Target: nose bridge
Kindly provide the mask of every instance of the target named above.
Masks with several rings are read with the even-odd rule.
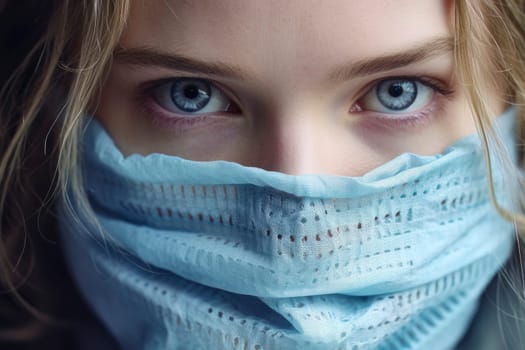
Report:
[[[322,128],[319,124],[318,118],[298,112],[290,112],[285,115],[277,115],[266,120],[257,133],[260,153],[258,166],[270,170],[296,175],[311,173],[318,173],[323,172],[323,168],[320,150],[321,135],[320,131]]]

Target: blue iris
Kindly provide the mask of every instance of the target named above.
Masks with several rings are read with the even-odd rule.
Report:
[[[175,106],[184,112],[196,112],[204,108],[209,102],[211,98],[211,89],[210,84],[203,80],[191,78],[182,78],[174,80],[171,90],[171,98]]]
[[[391,110],[398,111],[403,110],[411,106],[417,97],[417,87],[416,82],[404,79],[397,79],[393,80],[386,80],[379,83],[376,90],[377,98],[383,106]]]

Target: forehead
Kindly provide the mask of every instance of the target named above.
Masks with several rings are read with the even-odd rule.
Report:
[[[213,59],[261,70],[296,67],[303,65],[307,69],[320,63],[328,65],[399,51],[428,40],[449,35],[450,31],[447,1],[437,0],[286,0],[249,1],[245,0],[205,0],[193,1],[171,0],[133,0],[129,24],[121,43],[125,47],[156,47],[168,52],[173,51],[204,60]]]

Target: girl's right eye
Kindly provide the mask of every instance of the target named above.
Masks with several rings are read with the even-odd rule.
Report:
[[[199,116],[222,112],[230,112],[235,109],[234,104],[229,98],[210,82],[206,80],[197,78],[175,78],[159,85],[153,89],[153,96],[159,106],[169,112],[186,116]]]

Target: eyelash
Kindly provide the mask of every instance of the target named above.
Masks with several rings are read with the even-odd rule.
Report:
[[[350,110],[350,113],[361,117],[368,122],[368,126],[381,127],[379,128],[408,129],[423,125],[432,120],[436,113],[443,108],[442,98],[450,99],[454,96],[455,90],[447,84],[439,80],[425,76],[414,75],[412,76],[396,76],[383,78],[373,81],[364,88],[365,93],[361,93],[357,101]],[[408,113],[404,111],[398,112],[383,113],[371,110],[363,110],[360,105],[360,101],[368,94],[373,92],[383,82],[396,80],[405,80],[415,82],[431,90],[432,95],[429,102],[422,108],[412,112]]]
[[[242,112],[230,94],[224,92],[225,88],[210,80],[190,77],[164,79],[146,83],[139,88],[138,99],[146,113],[155,125],[164,129],[183,132],[197,126],[202,126],[217,121],[222,117],[232,117]],[[354,102],[349,110],[351,114],[363,117],[377,125],[395,128],[411,128],[431,120],[437,106],[436,100],[442,97],[449,98],[454,94],[454,90],[441,81],[423,76],[394,76],[378,79],[370,83],[363,89],[364,93],[359,94],[359,98]],[[361,101],[367,96],[377,90],[380,84],[394,81],[409,81],[431,89],[430,102],[425,105],[423,109],[409,113],[397,112],[386,113],[370,110],[363,110]],[[227,107],[222,111],[194,114],[181,112],[175,113],[168,110],[159,103],[159,90],[164,87],[173,89],[174,85],[183,81],[192,81],[196,84],[203,83],[209,85],[210,89],[229,100]],[[414,99],[417,99],[417,90]]]
[[[144,83],[139,86],[138,93],[136,97],[145,114],[150,118],[154,125],[162,129],[178,132],[184,132],[198,126],[204,126],[218,121],[222,117],[231,117],[240,113],[240,109],[237,107],[237,103],[231,98],[231,94],[224,93],[225,88],[216,83],[206,79],[187,77],[169,78]],[[161,106],[155,96],[158,89],[162,87],[173,83],[178,80],[190,80],[207,82],[213,89],[232,101],[228,105],[228,110],[220,112],[195,114],[187,113],[181,113],[177,114],[169,111]]]

